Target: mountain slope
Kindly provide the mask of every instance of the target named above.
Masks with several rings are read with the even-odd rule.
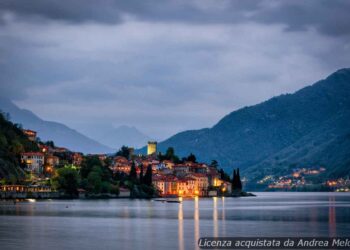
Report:
[[[23,134],[22,130],[17,127],[9,121],[6,120],[4,116],[0,112],[0,179],[5,178],[9,180],[14,181],[19,178],[24,177],[24,171],[20,167],[20,162],[19,153],[26,151],[38,151],[39,149],[36,144],[28,140],[27,136]]]
[[[170,146],[174,147],[177,153],[183,156],[193,152],[200,160],[209,162],[213,159],[218,159],[222,166],[228,170],[234,167],[239,167],[252,173],[261,171],[268,166],[273,169],[283,163],[279,160],[272,163],[273,159],[284,159],[283,164],[297,163],[302,160],[306,162],[317,162],[321,155],[328,153],[332,140],[343,140],[350,132],[350,121],[349,117],[350,105],[350,69],[342,69],[311,86],[302,89],[292,94],[282,95],[257,105],[243,108],[231,113],[223,118],[213,128],[184,132],[180,133],[159,144],[159,149],[164,150]],[[348,143],[343,143],[342,150],[333,150],[332,157],[323,160],[324,164],[328,165],[332,168],[337,167],[328,159],[335,158],[350,160]],[[290,155],[292,147],[298,147],[297,153]],[[309,154],[305,154],[306,147],[315,152]],[[314,140],[317,144],[308,144]]]
[[[24,109],[20,109],[10,101],[0,97],[0,109],[4,112],[9,113],[11,121],[21,124],[25,128],[31,129],[37,131],[40,138],[42,141],[53,140],[57,146],[65,147],[71,150],[76,151],[87,153],[101,153],[112,152],[112,149],[99,143],[72,129],[60,123],[48,121],[43,120],[30,111]]]
[[[108,125],[101,126],[100,124],[100,128],[97,132],[95,128],[96,127],[92,127],[81,131],[85,134],[91,135],[92,138],[114,149],[115,150],[119,149],[124,145],[131,147],[138,148],[144,146],[150,138],[146,135],[139,131],[137,128],[128,126],[120,126],[116,128],[112,126],[106,126]]]

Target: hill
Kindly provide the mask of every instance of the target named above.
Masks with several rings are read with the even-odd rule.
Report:
[[[113,152],[114,150],[82,134],[77,131],[70,128],[63,124],[55,122],[48,121],[44,121],[29,110],[23,109],[18,108],[15,104],[8,100],[4,98],[0,98],[0,110],[10,114],[10,119],[14,122],[20,124],[25,128],[31,129],[37,131],[39,136],[42,141],[46,141],[50,140],[54,141],[56,145],[67,148],[71,150],[86,153],[102,153]]]
[[[36,144],[32,142],[25,136],[20,128],[16,125],[6,119],[5,118],[4,114],[0,113],[0,179],[4,178],[12,180],[16,180],[17,178],[24,177],[24,173],[20,167],[20,160],[19,156],[21,152],[30,151],[37,151],[39,150]]]
[[[211,128],[183,132],[175,135],[159,144],[160,151],[165,151],[168,146],[174,147],[177,153],[182,156],[194,153],[200,161],[209,162],[213,159],[217,159],[223,168],[230,172],[233,167],[238,167],[242,169],[244,174],[256,177],[275,171],[285,171],[296,165],[308,165],[319,164],[323,165],[328,169],[327,173],[331,175],[349,174],[350,168],[350,144],[349,140],[350,130],[350,69],[342,69],[332,74],[327,78],[294,93],[279,96],[254,106],[242,108],[227,115]]]

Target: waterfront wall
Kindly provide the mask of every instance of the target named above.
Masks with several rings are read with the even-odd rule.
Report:
[[[7,192],[0,192],[0,199],[30,199],[28,198],[37,199],[45,199],[60,198],[60,194],[57,192],[21,192],[9,191]]]

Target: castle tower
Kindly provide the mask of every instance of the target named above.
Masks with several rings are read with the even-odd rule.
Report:
[[[156,153],[157,151],[157,142],[155,141],[150,141],[148,142],[147,151],[147,155],[151,155]]]

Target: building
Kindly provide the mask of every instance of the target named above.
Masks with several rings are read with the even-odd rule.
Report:
[[[188,177],[183,177],[185,178],[180,178],[178,181],[178,195],[181,196],[198,196],[199,194],[198,189],[197,191],[195,187],[196,185],[196,181],[194,178]]]
[[[59,165],[59,157],[52,155],[46,155],[45,158],[45,167],[44,172],[47,174],[52,174],[55,167]]]
[[[32,130],[26,129],[22,131],[24,132],[23,133],[27,136],[29,140],[34,141],[36,141],[37,132]]]
[[[189,166],[184,165],[180,164],[177,164],[179,165],[176,165],[173,167],[174,173],[177,177],[179,177],[187,175],[189,172]]]
[[[83,160],[83,155],[80,153],[75,152],[74,154],[73,152],[72,159],[72,164],[76,166],[80,166]]]
[[[202,173],[193,173],[189,176],[194,179],[195,179],[195,192],[198,193],[199,196],[206,196],[207,194],[208,189],[209,185],[209,181],[207,175]]]
[[[114,173],[118,172],[122,172],[126,174],[129,174],[131,169],[131,165],[127,158],[126,158],[122,156],[118,156],[114,158],[112,167],[111,168]]]
[[[149,155],[156,154],[157,152],[157,142],[155,141],[150,141],[148,142],[147,151],[147,155]]]
[[[29,152],[25,153],[22,153],[21,156],[21,162],[26,165],[26,170],[27,170],[33,173],[39,174],[43,173],[44,158],[45,158],[43,153],[39,152]]]
[[[157,188],[160,193],[161,196],[178,195],[178,180],[175,176],[169,175],[157,175],[153,177],[152,181],[153,185]]]

